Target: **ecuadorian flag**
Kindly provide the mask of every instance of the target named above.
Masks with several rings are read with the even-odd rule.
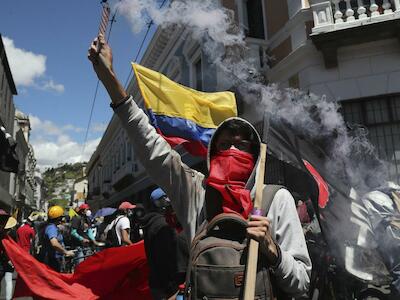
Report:
[[[212,135],[219,124],[229,117],[237,116],[237,110],[235,97],[232,92],[225,92],[207,93],[198,91],[179,84],[171,80],[162,74],[134,63],[132,65],[135,73],[140,91],[151,123],[156,128],[157,132],[163,136],[171,146],[174,146],[182,144],[189,153],[198,156],[206,156],[208,145]]]

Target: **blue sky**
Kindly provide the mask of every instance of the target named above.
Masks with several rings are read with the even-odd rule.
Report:
[[[17,87],[18,95],[13,98],[17,108],[30,116],[32,125],[31,139],[39,165],[43,167],[67,161],[72,162],[77,160],[80,156],[97,79],[86,56],[87,50],[92,40],[97,34],[100,19],[101,7],[99,0],[72,0],[66,1],[44,0],[37,1],[15,0],[2,0],[0,8],[0,32],[5,43],[10,65]],[[131,25],[121,15],[117,15],[109,40],[114,52],[114,69],[124,84],[130,72],[130,61],[134,59],[144,35],[144,31],[134,34],[131,30]],[[112,114],[105,91],[100,85],[92,120],[92,124],[84,157],[86,160],[94,150]],[[149,42],[155,29],[154,25],[146,41]]]

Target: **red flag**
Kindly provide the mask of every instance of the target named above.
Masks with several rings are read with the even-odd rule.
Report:
[[[57,300],[84,299],[122,299],[152,299],[148,285],[148,268],[143,241],[130,246],[108,249],[95,254],[80,264],[76,269],[74,274],[64,274],[56,272],[45,265],[39,262],[21,248],[12,240],[8,238],[3,240],[3,244],[8,256],[13,263],[19,276],[24,283],[18,281],[14,297],[33,296],[37,299],[53,299]]]
[[[314,179],[317,184],[319,193],[318,196],[318,206],[321,208],[325,208],[327,204],[329,201],[329,189],[327,184],[320,174],[318,172],[307,160],[303,159],[303,162],[307,169],[311,174],[314,178]]]

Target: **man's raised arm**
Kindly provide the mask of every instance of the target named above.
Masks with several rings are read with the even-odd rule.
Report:
[[[113,58],[111,49],[101,35],[94,40],[89,49],[88,56],[99,79],[107,89],[115,110],[132,143],[135,153],[153,181],[164,190],[171,200],[172,204],[180,222],[184,228],[189,239],[193,238],[196,225],[196,221],[203,205],[203,197],[199,196],[199,189],[202,193],[201,183],[204,176],[200,173],[190,168],[183,163],[179,154],[171,148],[164,138],[159,135],[149,121],[148,117],[135,103],[122,86],[113,70],[112,63]],[[100,45],[100,51],[97,51],[98,42]]]
[[[112,51],[110,47],[106,42],[103,36],[99,35],[92,43],[89,49],[88,54],[88,58],[92,63],[95,71],[99,79],[107,90],[113,104],[116,105],[125,99],[128,95],[126,91],[116,76],[114,72],[112,63],[113,63]]]

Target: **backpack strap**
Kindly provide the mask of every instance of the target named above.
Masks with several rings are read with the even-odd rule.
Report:
[[[120,215],[122,216],[119,216],[119,218],[116,218],[116,221],[114,225],[115,227],[119,221],[124,217],[124,215]]]
[[[110,224],[109,230],[107,232],[114,229],[115,228],[116,228],[117,223],[121,220],[123,216],[119,216],[113,220]],[[113,223],[115,224],[112,224]]]
[[[206,230],[208,234],[211,231],[217,226],[223,223],[227,222],[236,223],[243,226],[245,229],[247,226],[247,221],[241,216],[237,214],[233,213],[221,213],[214,217],[207,225]]]
[[[286,187],[279,185],[274,185],[270,184],[272,185],[264,185],[263,194],[262,200],[261,209],[265,217],[268,213],[271,206],[276,193],[281,189]]]
[[[110,230],[114,228],[116,228],[116,227],[118,223],[124,216],[122,215],[120,216],[115,219],[115,223],[113,225],[110,229]]]

